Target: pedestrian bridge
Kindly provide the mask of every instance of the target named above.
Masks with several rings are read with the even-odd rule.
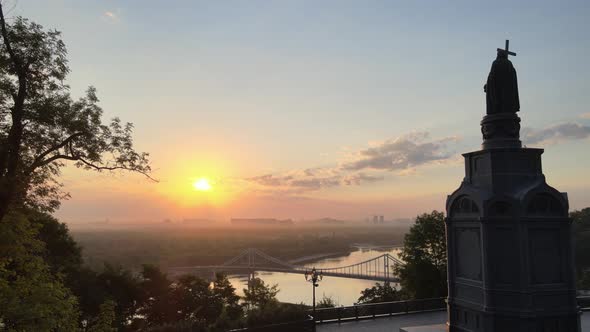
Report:
[[[271,256],[255,248],[251,248],[245,250],[233,258],[220,265],[198,266],[187,266],[170,268],[169,272],[174,275],[193,273],[200,273],[210,271],[214,273],[220,272],[231,273],[263,271],[293,273],[303,274],[311,269],[301,265],[294,265]],[[384,254],[374,258],[347,266],[341,266],[318,268],[316,270],[326,276],[330,276],[346,278],[392,282],[398,281],[394,274],[394,267],[397,265],[403,265],[403,262],[389,254]]]

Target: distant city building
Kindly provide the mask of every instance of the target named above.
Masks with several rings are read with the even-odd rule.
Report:
[[[272,218],[233,218],[229,221],[234,225],[292,225],[293,221],[290,219],[281,220]]]
[[[198,218],[186,218],[181,221],[185,224],[208,224],[215,223],[215,221],[210,219]]]
[[[382,215],[374,215],[373,218],[373,223],[376,224],[384,224],[384,216]]]
[[[321,218],[323,219],[319,219],[311,221],[311,223],[330,224],[344,224],[345,222],[344,220],[340,220],[331,218]]]

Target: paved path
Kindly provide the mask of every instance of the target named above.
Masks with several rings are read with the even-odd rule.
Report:
[[[322,324],[317,326],[317,332],[399,332],[400,327],[421,325],[438,324],[446,322],[447,316],[446,311],[437,311],[439,312],[419,313],[395,316],[391,317],[342,323],[336,323]],[[590,332],[590,311],[587,311],[582,314],[581,318],[582,332]]]
[[[351,322],[323,324],[317,326],[317,332],[351,332],[355,331],[362,332],[399,332],[400,327],[403,327],[419,325],[438,324],[446,322],[447,316],[446,311],[437,311],[435,312],[408,314],[396,316],[379,318],[372,320],[364,320]]]

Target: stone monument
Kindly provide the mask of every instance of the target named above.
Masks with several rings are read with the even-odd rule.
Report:
[[[464,154],[466,174],[459,188],[448,197],[446,205],[447,215],[446,224],[448,263],[448,332],[537,332],[541,331],[564,332],[580,331],[579,311],[576,300],[576,291],[570,220],[568,216],[568,197],[546,183],[541,164],[543,149],[523,148],[519,139],[520,119],[516,114],[520,108],[516,72],[508,56],[517,54],[509,51],[507,40],[506,47],[498,50],[485,86],[487,111],[481,123],[483,142],[481,150]]]

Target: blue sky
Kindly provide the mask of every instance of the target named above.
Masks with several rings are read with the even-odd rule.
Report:
[[[23,15],[47,27],[61,30],[69,52],[72,93],[79,96],[88,85],[96,86],[106,117],[118,116],[136,125],[136,146],[151,152],[160,184],[144,183],[139,177],[96,175],[70,170],[65,174],[66,187],[73,195],[58,214],[68,221],[110,218],[117,219],[240,215],[309,218],[327,215],[358,217],[379,213],[396,218],[443,206],[445,195],[455,189],[463,177],[459,154],[480,148],[479,122],[485,111],[483,86],[497,47],[510,38],[519,81],[522,125],[542,139],[524,144],[545,147],[544,170],[551,185],[568,192],[574,208],[590,206],[590,183],[586,171],[590,161],[587,151],[590,133],[590,95],[586,90],[590,73],[589,3],[581,1],[228,1],[19,1],[10,15]],[[341,167],[370,146],[419,138],[422,143],[441,144],[438,155],[425,161],[407,160],[407,166],[394,169],[371,168],[342,173]],[[218,204],[201,197],[191,197],[179,208],[171,191],[198,176],[212,177],[232,198]],[[158,208],[143,215],[129,212],[131,205],[148,202]],[[281,203],[268,199],[277,189],[276,182],[280,182]],[[302,173],[305,169],[321,169],[310,178]],[[268,175],[277,180],[271,183],[254,180]],[[142,196],[146,191],[159,195]]]

